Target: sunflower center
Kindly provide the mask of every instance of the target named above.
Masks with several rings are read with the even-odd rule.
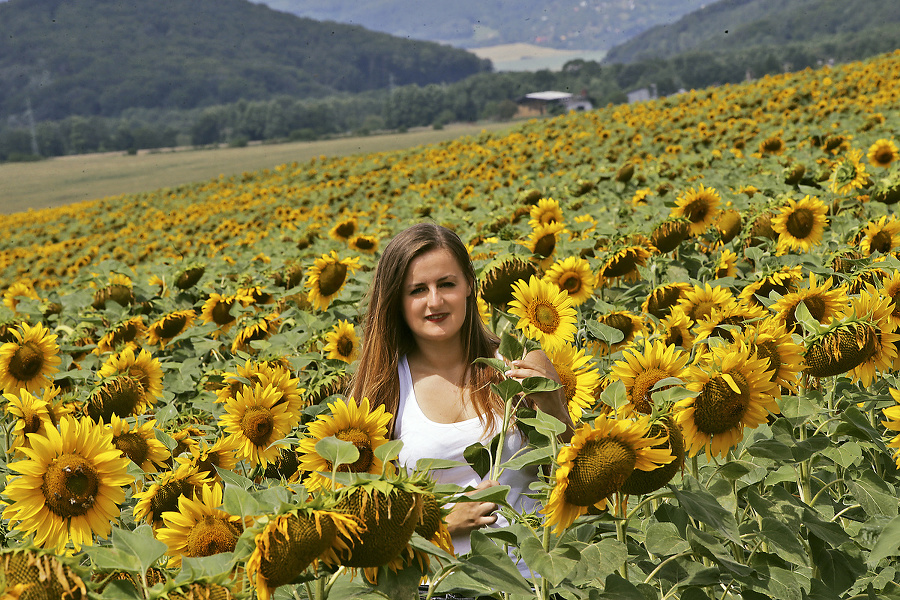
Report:
[[[562,289],[566,290],[569,295],[573,295],[579,292],[583,284],[581,278],[575,273],[566,273],[559,278],[559,285]]]
[[[769,361],[769,365],[766,370],[772,373],[772,380],[774,380],[778,373],[782,364],[778,350],[777,344],[773,341],[768,341],[756,345],[757,356],[760,358],[767,358]]]
[[[880,147],[874,154],[873,158],[875,163],[880,166],[884,167],[888,166],[892,163],[894,159],[894,155],[892,151],[889,147]]]
[[[876,251],[886,255],[892,248],[892,236],[887,232],[883,230],[879,230],[871,239],[870,244],[870,251],[874,253]]]
[[[319,291],[322,296],[330,296],[338,292],[343,285],[346,278],[347,270],[347,265],[340,263],[328,263],[322,270],[318,278]]]
[[[344,238],[344,239],[348,238],[354,234],[356,230],[356,224],[352,221],[347,221],[337,225],[334,230],[337,237]]]
[[[140,466],[148,459],[150,449],[149,445],[142,435],[134,432],[127,432],[113,438],[114,445],[126,456],[136,464]]]
[[[179,334],[184,326],[187,319],[187,315],[171,315],[165,319],[160,327],[158,327],[157,332],[158,337],[167,339],[172,338]]]
[[[250,440],[254,445],[259,446],[267,445],[275,426],[274,418],[269,408],[262,407],[250,407],[244,414],[241,420],[241,429],[244,436]]]
[[[566,502],[578,506],[590,506],[617,491],[634,469],[637,456],[635,450],[625,443],[615,438],[606,437],[601,439],[588,441],[574,459],[572,467],[568,475],[568,484],[564,494]]]
[[[216,467],[220,466],[220,456],[216,451],[208,454],[206,458],[202,460],[199,460],[197,464],[199,473],[206,474],[210,477],[215,477],[217,473],[215,466]]]
[[[39,347],[31,342],[25,342],[13,355],[8,368],[11,375],[20,381],[29,381],[35,377],[40,372],[44,362],[44,357]]]
[[[826,316],[827,307],[823,298],[819,296],[810,296],[801,300],[806,306],[812,317],[821,323],[823,322]],[[790,313],[793,314],[793,309]]]
[[[113,414],[123,418],[132,415],[143,400],[144,388],[138,380],[129,376],[119,376],[105,384],[93,398],[91,403],[103,420],[108,421]]]
[[[651,390],[656,383],[670,376],[669,373],[658,368],[651,368],[640,373],[635,379],[632,385],[630,396],[634,409],[643,414],[650,414],[652,411],[652,405]],[[667,389],[672,386],[665,386],[659,389]]]
[[[786,228],[789,234],[795,238],[800,239],[806,239],[812,231],[815,222],[813,212],[807,208],[798,208],[789,215],[786,222]]]
[[[374,454],[371,447],[371,439],[367,433],[358,429],[352,428],[337,432],[336,437],[341,440],[353,443],[359,452],[359,458],[353,463],[349,465],[342,465],[338,470],[346,472],[367,472],[371,466],[374,458]]]
[[[360,250],[364,251],[371,250],[376,246],[374,240],[364,237],[359,237],[355,242],[355,246]]]
[[[40,416],[35,410],[25,409],[22,419],[23,425],[22,434],[26,435],[30,433],[34,433],[39,432],[42,421]]]
[[[190,557],[201,557],[226,552],[233,552],[236,546],[236,541],[241,532],[235,525],[219,517],[212,515],[205,515],[194,525],[187,536],[186,555]]]
[[[554,252],[557,240],[555,234],[547,234],[535,241],[534,248],[534,253],[544,257],[548,257]]]
[[[138,333],[138,328],[136,324],[131,322],[128,322],[115,329],[111,337],[111,346],[118,346],[133,341],[136,337]]]
[[[700,301],[691,308],[689,316],[695,321],[699,321],[711,314],[713,309],[717,307],[717,303],[710,301]]]
[[[571,400],[575,395],[577,391],[577,376],[568,365],[559,365],[556,369],[566,395],[566,400]]]
[[[892,311],[891,315],[895,317],[900,317],[900,289],[897,289],[891,296],[891,301]]]
[[[680,296],[680,289],[674,286],[668,287],[658,288],[649,296],[647,304],[648,306],[647,312],[658,318],[661,318],[668,314],[669,310],[678,300]]]
[[[343,357],[350,357],[353,351],[354,344],[352,340],[345,336],[341,336],[337,341],[336,346],[338,354]]]
[[[534,307],[532,320],[536,327],[546,333],[552,333],[556,331],[560,323],[560,317],[555,308],[551,305],[543,303],[539,303]]]
[[[159,487],[157,491],[152,497],[150,501],[150,511],[154,520],[159,519],[161,514],[165,512],[178,511],[178,498],[183,495],[189,496],[191,486],[182,480],[174,480]]]
[[[721,375],[715,377],[706,383],[694,403],[695,408],[694,419],[698,430],[709,435],[722,434],[739,424],[745,412],[749,402],[749,385],[746,379],[741,373],[733,372],[728,375],[740,391],[735,391]]]
[[[235,299],[222,299],[214,305],[211,311],[212,320],[218,325],[221,326],[226,325],[234,321],[237,318],[229,313],[235,302]]]
[[[687,219],[693,223],[698,223],[703,221],[709,213],[710,207],[708,203],[705,199],[697,199],[687,204],[684,209],[684,214]]]
[[[64,518],[85,515],[94,505],[99,486],[97,474],[91,463],[84,458],[74,454],[62,454],[49,464],[43,476],[43,482],[41,489],[45,499],[47,507],[56,515]]]

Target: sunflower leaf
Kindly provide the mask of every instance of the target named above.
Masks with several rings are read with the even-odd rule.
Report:
[[[517,360],[523,357],[523,345],[519,341],[515,335],[511,334],[509,330],[507,330],[502,333],[499,349],[498,350],[499,354],[509,360]]]
[[[459,461],[443,459],[429,458],[420,458],[416,464],[416,470],[421,471],[427,471],[448,469],[466,465],[467,463]]]
[[[325,460],[332,464],[334,469],[336,469],[345,464],[351,464],[355,462],[359,459],[359,451],[353,443],[347,441],[341,440],[334,436],[330,436],[318,441],[315,446],[316,452]]]
[[[541,541],[537,538],[532,536],[525,539],[519,548],[527,565],[549,581],[555,586],[559,584],[575,567],[579,559],[580,554],[576,548],[566,545],[561,545],[549,551],[543,549]]]
[[[477,364],[484,364],[489,366],[493,368],[500,373],[504,373],[508,368],[503,360],[499,359],[489,358],[477,358],[474,362]]]
[[[827,329],[813,317],[805,303],[801,301],[797,305],[794,312],[794,317],[802,326],[804,330],[808,333],[815,335],[819,334]]]
[[[138,573],[144,573],[166,553],[167,545],[153,537],[152,529],[147,525],[141,525],[133,531],[129,531],[117,528],[113,529],[112,538],[114,547],[118,549],[124,549],[139,560],[141,570]]]
[[[373,452],[376,457],[384,463],[391,461],[398,457],[403,445],[403,442],[399,440],[391,440],[377,447]]]
[[[627,395],[624,383],[620,380],[616,380],[603,391],[600,398],[603,402],[617,411],[621,407],[628,403]]]
[[[528,377],[521,381],[522,388],[525,394],[529,394],[543,392],[552,391],[562,388],[561,384],[548,378],[536,376],[534,377]]]
[[[243,517],[260,514],[262,512],[259,502],[247,490],[226,482],[223,494],[223,509],[232,515],[239,515]]]

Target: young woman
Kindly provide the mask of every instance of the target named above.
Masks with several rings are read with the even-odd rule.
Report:
[[[375,272],[366,319],[364,342],[352,388],[354,398],[368,397],[373,406],[382,405],[395,417],[390,425],[391,437],[404,442],[399,461],[413,469],[421,458],[438,458],[465,462],[464,449],[475,442],[488,443],[502,425],[503,401],[490,391],[490,384],[498,378],[491,367],[473,363],[477,357],[496,357],[499,340],[484,327],[477,309],[475,272],[466,248],[454,232],[436,225],[422,222],[401,232],[384,249]],[[522,495],[537,476],[536,470],[504,471],[497,481],[483,480],[467,465],[432,472],[437,481],[482,489],[496,485],[510,485],[507,501],[519,510],[534,511],[533,501]],[[457,554],[470,551],[469,535],[472,530],[498,523],[497,504],[485,502],[458,503],[446,519]],[[531,352],[522,360],[513,361],[505,376],[519,379],[538,375],[559,381],[551,362],[542,351]],[[562,390],[531,395],[527,399],[532,405],[560,419],[568,428],[564,441],[571,437],[572,427]],[[512,430],[506,437],[504,456],[510,457],[524,445],[523,437]]]

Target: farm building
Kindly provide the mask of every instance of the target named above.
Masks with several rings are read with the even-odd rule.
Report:
[[[593,110],[593,104],[583,95],[575,95],[571,93],[555,91],[541,91],[527,94],[515,100],[519,107],[516,117],[527,117],[543,115],[554,111],[554,107],[561,107],[561,112]]]

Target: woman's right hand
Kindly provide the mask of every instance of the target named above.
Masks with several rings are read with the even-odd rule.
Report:
[[[498,520],[495,512],[499,508],[496,503],[488,502],[460,502],[455,504],[445,519],[451,536],[466,534],[473,530],[493,524]],[[496,480],[484,480],[473,490],[465,494],[471,495],[478,491],[499,485]]]

